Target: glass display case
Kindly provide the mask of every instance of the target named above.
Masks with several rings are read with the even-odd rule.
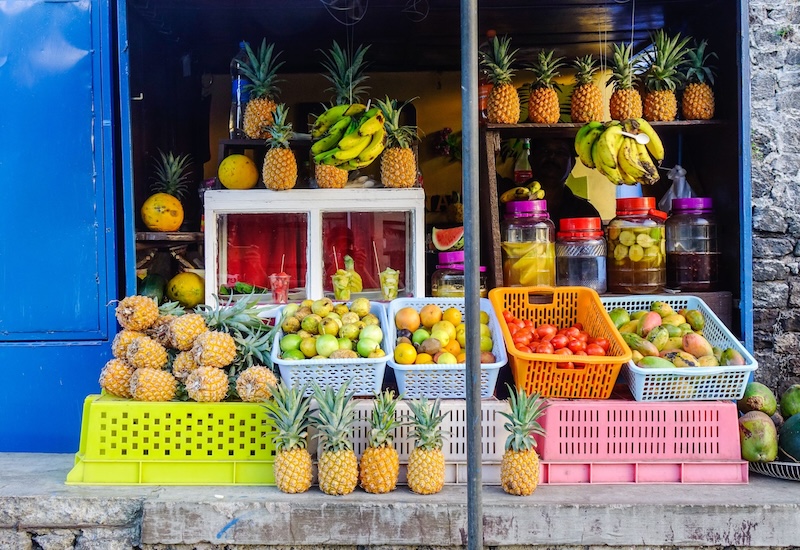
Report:
[[[387,268],[399,270],[398,296],[423,296],[425,287],[424,244],[424,192],[422,188],[398,189],[346,188],[342,189],[245,190],[214,190],[206,192],[204,199],[205,230],[206,303],[213,303],[214,295],[258,293],[263,302],[274,303],[269,275],[283,272],[289,276],[288,300],[292,301],[327,296],[334,298],[333,275],[339,270],[346,270],[345,256],[352,258],[354,271],[361,277],[361,290],[351,292],[350,299],[360,296],[382,300],[379,273]]]

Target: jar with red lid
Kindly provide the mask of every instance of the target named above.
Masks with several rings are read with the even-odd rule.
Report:
[[[505,286],[555,286],[555,227],[547,211],[547,204],[545,200],[528,200],[526,201],[512,201],[505,204],[505,214],[501,229],[503,264],[503,281]]]
[[[651,197],[617,198],[616,216],[609,224],[607,230],[608,254],[608,265],[607,274],[609,291],[621,293],[648,294],[662,291],[666,282],[666,260],[665,227],[666,213],[656,209],[655,198]]]
[[[432,275],[431,280],[431,295],[434,297],[465,297],[464,251],[454,251],[452,252],[443,252],[438,254],[439,263],[436,270]],[[488,297],[488,286],[487,275],[485,266],[479,266],[479,274],[480,296],[484,298]]]
[[[678,198],[672,200],[672,211],[666,222],[666,249],[667,287],[684,291],[711,291],[716,289],[718,281],[718,270],[719,252],[717,242],[717,225],[712,208],[712,198]]]
[[[560,286],[584,286],[592,289],[599,293],[604,293],[607,289],[606,264],[606,243],[603,232],[601,219],[597,217],[588,218],[569,218],[561,219],[555,245],[556,255],[556,284]]]

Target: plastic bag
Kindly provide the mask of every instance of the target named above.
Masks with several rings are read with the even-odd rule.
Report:
[[[679,165],[675,165],[667,174],[667,178],[673,181],[665,194],[658,202],[658,208],[662,211],[667,212],[671,211],[672,199],[677,198],[691,198],[695,196],[691,187],[686,180],[686,170]]]

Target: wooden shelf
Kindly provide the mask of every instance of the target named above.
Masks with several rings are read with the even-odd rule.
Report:
[[[154,244],[191,243],[202,242],[204,238],[204,232],[136,232],[136,242],[144,242]]]

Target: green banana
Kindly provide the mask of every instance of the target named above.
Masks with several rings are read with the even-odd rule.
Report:
[[[659,165],[660,165],[665,156],[665,152],[663,143],[651,125],[647,121],[642,118],[635,118],[634,121],[635,125],[638,125],[638,130],[648,136],[651,140],[646,144],[646,148]]]
[[[344,105],[339,105],[328,108],[327,110],[317,117],[312,127],[311,134],[312,138],[318,138],[324,135],[332,125],[336,123],[345,113],[350,106],[346,104]]]
[[[358,121],[353,121],[347,129],[343,136],[339,141],[337,146],[342,150],[351,148],[355,145],[361,140],[363,136],[359,135],[358,128],[359,130],[359,125]]]
[[[349,161],[359,156],[359,155],[366,147],[370,142],[372,137],[368,135],[359,138],[359,141],[349,148],[343,149],[340,144],[337,151],[333,154],[333,158],[339,161]]]
[[[311,148],[312,155],[316,155],[322,153],[336,146],[346,131],[352,119],[350,116],[344,116],[330,127],[326,134],[313,144]]]
[[[382,128],[370,135],[370,141],[364,149],[359,154],[357,158],[358,162],[366,162],[370,163],[374,161],[383,150],[385,146],[384,142],[385,134],[385,130]]]
[[[584,133],[579,142],[576,141],[576,151],[582,163],[589,168],[595,168],[595,164],[592,158],[592,147],[595,142],[603,132],[605,128],[602,123],[589,123],[583,127],[588,127],[588,130]]]
[[[618,150],[622,145],[624,138],[622,134],[623,128],[620,124],[609,126],[601,133],[593,147],[593,159],[598,165],[598,158],[605,169],[607,167],[612,169],[617,167],[617,158]]]
[[[642,183],[651,184],[655,184],[660,178],[656,165],[652,162],[649,151],[645,145],[636,142],[636,145],[640,162],[646,171],[646,174]]]
[[[383,114],[379,112],[373,116],[364,120],[359,126],[358,133],[361,136],[369,135],[373,134],[384,127],[384,119]]]
[[[314,156],[314,164],[331,164],[330,160],[331,160],[334,154],[340,150],[337,146],[335,148],[325,151]]]

